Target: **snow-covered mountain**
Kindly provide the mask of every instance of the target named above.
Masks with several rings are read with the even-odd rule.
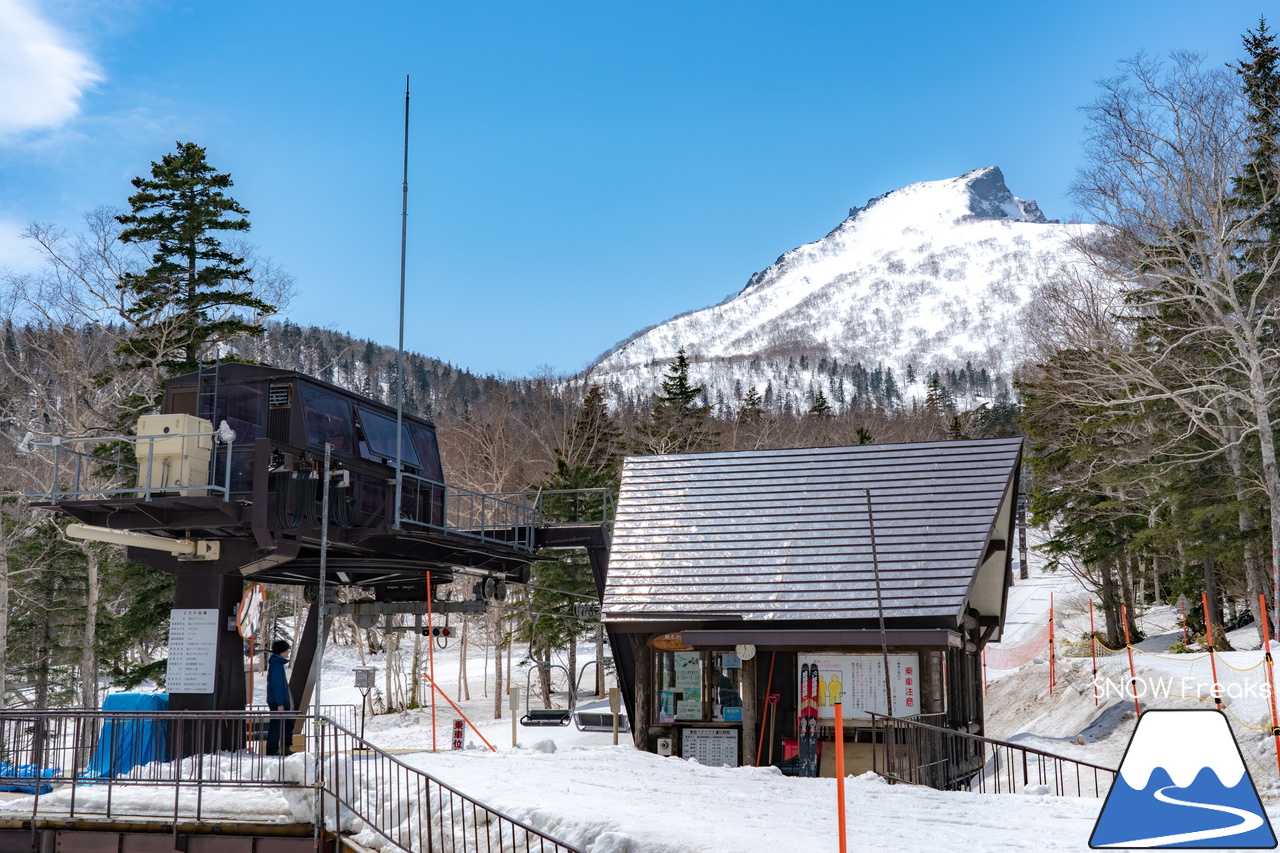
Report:
[[[718,305],[687,313],[642,331],[601,357],[587,372],[619,398],[644,399],[658,387],[662,373],[682,346],[694,364],[690,374],[705,388],[708,402],[732,410],[752,385],[772,407],[806,411],[819,388],[837,408],[859,400],[881,402],[921,396],[933,371],[960,401],[975,401],[1007,387],[1018,336],[1016,318],[1038,277],[1059,266],[1067,255],[1066,238],[1079,227],[1048,220],[1035,202],[1017,198],[1009,191],[999,168],[991,166],[951,179],[913,184],[870,200],[823,238],[785,253],[769,268],[752,276],[742,291]]]

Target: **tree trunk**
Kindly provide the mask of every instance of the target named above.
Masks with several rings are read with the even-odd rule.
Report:
[[[1272,556],[1271,568],[1272,572],[1271,584],[1273,629],[1272,636],[1280,636],[1280,470],[1277,466],[1276,449],[1270,408],[1271,402],[1267,389],[1267,383],[1263,376],[1261,363],[1255,360],[1250,376],[1257,420],[1265,487],[1269,503]]]
[[[470,618],[463,616],[462,621],[459,648],[458,701],[470,700],[470,693],[467,672],[468,641]]]
[[[1136,619],[1137,615],[1133,593],[1132,556],[1127,553],[1123,562],[1117,565],[1119,577],[1119,586],[1125,610],[1130,639],[1137,643],[1140,635]]]
[[[1203,560],[1203,569],[1208,609],[1208,617],[1211,623],[1213,639],[1213,648],[1222,651],[1231,650],[1231,646],[1227,639],[1224,624],[1224,615],[1217,583],[1217,574],[1214,556],[1211,552],[1207,552]]]
[[[1120,619],[1120,604],[1116,593],[1113,567],[1109,562],[1105,562],[1100,565],[1101,584],[1100,593],[1101,605],[1104,616],[1106,637],[1105,644],[1110,648],[1121,648],[1123,644],[1123,634]]]
[[[572,637],[569,641],[567,653],[567,667],[569,675],[569,687],[571,704],[576,704],[577,679],[577,639]]]
[[[1243,557],[1248,608],[1253,615],[1259,640],[1263,640],[1263,624],[1268,615],[1259,600],[1259,593],[1266,593],[1266,578],[1255,546],[1249,534],[1256,530],[1256,521],[1247,509],[1247,497],[1246,486],[1248,475],[1244,460],[1244,456],[1237,431],[1233,430],[1231,434],[1233,440],[1227,449],[1227,457],[1236,486],[1236,500],[1238,508],[1238,528],[1245,538]]]
[[[7,532],[2,510],[0,512],[0,709],[6,707],[7,683],[7,646],[9,603],[9,571],[7,555]]]
[[[92,546],[84,548],[87,574],[86,583],[86,619],[82,643],[80,669],[82,695],[81,704],[85,709],[96,709],[98,705],[98,678],[96,652],[96,621],[98,613],[100,590],[98,554]]]
[[[501,618],[502,604],[496,604],[491,608],[494,615],[493,629],[492,634],[494,638],[493,649],[495,680],[494,695],[494,719],[501,719],[506,702],[503,681],[502,652],[503,640],[501,629],[502,622]]]
[[[422,665],[421,643],[423,638],[420,632],[415,631],[412,652],[412,663],[410,677],[410,693],[409,700],[411,704],[420,707],[424,704],[419,688]],[[434,642],[434,637],[429,637],[427,642]],[[434,702],[434,690],[429,697]],[[434,671],[431,676],[434,678]]]
[[[549,709],[552,707],[551,702],[551,671],[549,665],[544,666],[543,663],[549,664],[549,660],[545,662],[538,661],[539,680],[541,692],[541,696],[544,709]]]

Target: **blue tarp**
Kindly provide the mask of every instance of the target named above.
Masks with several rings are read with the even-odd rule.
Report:
[[[167,727],[166,722],[148,719],[108,720],[104,724],[89,765],[82,775],[88,778],[105,778],[126,774],[135,766],[167,760]],[[103,704],[103,711],[133,712],[168,711],[168,694],[119,693],[107,696]]]
[[[38,794],[46,794],[52,791],[52,785],[18,785],[8,784],[9,780],[16,778],[21,779],[34,779],[38,777],[48,778],[60,775],[60,768],[43,769],[38,771],[35,765],[30,764],[16,766],[0,761],[0,792]]]

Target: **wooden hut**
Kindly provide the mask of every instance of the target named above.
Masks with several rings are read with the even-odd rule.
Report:
[[[1009,584],[1022,443],[1020,439],[980,440],[634,457],[625,462],[602,608],[603,618],[616,645],[623,639],[635,658],[622,674],[632,679],[633,733],[638,748],[721,764],[785,763],[816,710],[819,739],[831,739],[835,697],[843,701],[848,772],[860,772],[870,760],[871,712],[906,717],[980,735],[983,729],[981,648],[1000,636]],[[819,764],[830,773],[831,747]]]

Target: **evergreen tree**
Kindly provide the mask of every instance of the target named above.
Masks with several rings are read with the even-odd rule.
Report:
[[[127,199],[132,212],[116,217],[124,227],[118,238],[124,243],[140,243],[154,248],[151,267],[139,275],[125,275],[118,284],[127,302],[125,313],[136,328],[119,349],[129,366],[157,368],[171,376],[194,370],[212,346],[237,337],[262,335],[262,326],[244,317],[246,313],[260,316],[273,314],[276,308],[254,295],[247,261],[224,248],[218,233],[249,231],[248,212],[224,191],[233,185],[229,174],[218,174],[206,160],[206,150],[190,142],[177,144],[177,151],[152,164],[151,177],[135,177],[132,182],[137,191]]]
[[[588,390],[572,426],[565,436],[564,447],[556,449],[555,471],[538,485],[543,494],[543,517],[549,522],[606,523],[606,505],[617,493],[621,458],[619,430],[608,413],[602,388],[594,383]],[[530,616],[518,634],[537,661],[549,661],[553,651],[568,648],[569,669],[576,676],[576,643],[592,626],[574,615],[573,605],[598,595],[588,559],[583,552],[574,550],[561,557],[537,562],[531,567]],[[544,692],[550,688],[548,677],[544,682]]]
[[[813,417],[818,418],[830,417],[833,413],[833,409],[829,403],[823,391],[819,389],[814,396],[814,400],[809,410],[808,414]]]
[[[677,357],[663,378],[662,393],[654,398],[649,417],[636,426],[636,443],[643,452],[657,454],[684,453],[710,449],[716,438],[716,432],[710,418],[710,406],[697,405],[704,389],[692,384],[689,378],[689,363],[684,349],[680,347]]]
[[[764,415],[764,401],[754,385],[749,388],[738,413],[739,422],[747,424],[757,422]]]

